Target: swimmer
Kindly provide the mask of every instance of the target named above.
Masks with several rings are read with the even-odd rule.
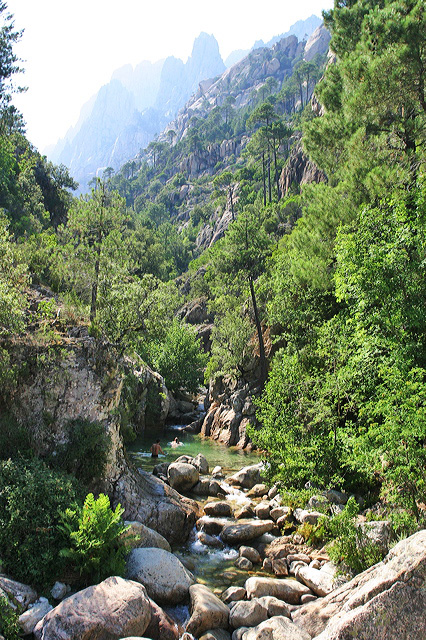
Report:
[[[172,447],[174,448],[180,446],[182,444],[179,440],[178,437],[175,437],[175,438],[171,444]]]
[[[158,438],[157,440],[151,447],[151,457],[154,458],[158,458],[158,456],[160,453],[164,455],[165,455],[160,445],[160,441]]]

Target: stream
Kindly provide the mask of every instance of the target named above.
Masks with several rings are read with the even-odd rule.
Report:
[[[168,426],[161,439],[160,444],[166,455],[160,455],[158,459],[151,459],[150,446],[158,437],[157,433],[147,433],[142,437],[136,440],[128,446],[128,451],[135,464],[146,471],[151,472],[154,466],[161,462],[173,462],[181,455],[188,455],[194,457],[200,452],[205,456],[209,464],[210,474],[215,466],[220,466],[225,476],[229,476],[243,467],[258,463],[261,459],[258,452],[246,452],[234,447],[229,448],[224,445],[200,436],[186,433],[182,429],[182,425]],[[181,547],[173,549],[174,553],[180,558],[200,583],[204,584],[218,595],[231,585],[243,585],[248,576],[247,571],[241,571],[234,566],[235,560],[238,556],[238,550],[228,547],[217,549],[202,544],[198,536],[198,532],[194,529],[187,543]],[[226,489],[230,492],[226,499],[234,510],[248,504],[250,500],[243,491],[225,484]],[[187,495],[203,505],[217,499],[210,497],[201,497],[188,493]],[[171,446],[176,434],[182,443],[177,447]]]

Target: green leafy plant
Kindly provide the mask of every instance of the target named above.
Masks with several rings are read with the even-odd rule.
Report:
[[[18,616],[17,614],[10,605],[6,597],[0,595],[0,632],[3,636],[5,640],[19,640],[20,636],[19,631]]]
[[[369,540],[366,534],[357,522],[357,518],[359,511],[359,507],[355,500],[352,496],[348,501],[344,510],[328,521],[327,530],[332,540],[327,549],[331,560],[340,566],[341,570],[349,570],[355,574],[358,574],[374,564],[382,560],[384,555],[383,549],[376,544]]]
[[[114,511],[111,507],[109,497],[101,493],[96,500],[93,494],[89,493],[86,498],[83,507],[68,508],[61,515],[60,531],[66,536],[68,546],[60,550],[60,556],[65,559],[69,567],[78,573],[84,584],[95,584],[112,575],[123,575],[125,567],[125,545],[121,535],[130,528],[124,525],[121,518],[124,510],[119,503]]]
[[[60,569],[59,554],[62,544],[61,535],[57,528],[60,520],[59,513],[77,501],[80,494],[76,480],[64,474],[50,469],[40,460],[34,459],[29,461],[11,460],[0,462],[0,553],[4,572],[12,574],[15,579],[43,588],[51,585],[52,580],[57,579]]]

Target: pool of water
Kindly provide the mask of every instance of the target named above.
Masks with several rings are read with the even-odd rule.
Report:
[[[127,450],[134,463],[139,467],[147,471],[152,471],[153,467],[160,462],[172,462],[181,455],[188,455],[194,457],[201,452],[208,460],[210,471],[216,466],[221,466],[225,474],[230,474],[245,466],[259,462],[261,458],[258,452],[246,452],[234,447],[229,447],[198,435],[189,434],[182,431],[183,425],[173,425],[163,432],[160,443],[165,455],[159,455],[158,459],[151,459],[150,447],[158,437],[158,433],[147,433],[127,446]],[[171,446],[176,435],[182,443],[176,447]]]

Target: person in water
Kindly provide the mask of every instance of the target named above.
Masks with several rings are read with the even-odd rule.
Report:
[[[151,457],[154,458],[158,458],[158,456],[160,453],[164,455],[165,455],[160,445],[160,441],[158,438],[156,442],[152,444],[151,449]]]
[[[178,437],[175,437],[175,438],[171,444],[172,447],[176,447],[180,446],[181,442],[180,442]]]

